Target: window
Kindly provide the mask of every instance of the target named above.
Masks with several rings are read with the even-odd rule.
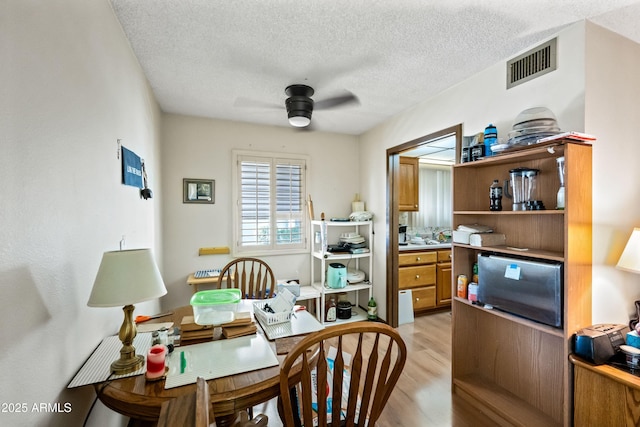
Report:
[[[234,152],[236,170],[234,176],[234,193],[236,197],[234,220],[234,253],[240,255],[250,255],[285,253],[298,253],[307,251],[307,227],[305,199],[306,189],[307,159],[303,156],[289,156],[285,154]]]

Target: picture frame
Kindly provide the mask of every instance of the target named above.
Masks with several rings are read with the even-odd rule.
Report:
[[[183,203],[190,203],[211,204],[215,204],[215,180],[184,178],[183,181]]]

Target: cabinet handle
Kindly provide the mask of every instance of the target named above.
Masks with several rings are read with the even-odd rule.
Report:
[[[421,277],[418,275],[417,274],[415,278],[418,279]]]
[[[421,258],[420,257],[416,257],[416,261],[421,261]]]

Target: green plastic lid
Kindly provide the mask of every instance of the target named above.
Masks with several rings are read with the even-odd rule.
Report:
[[[213,290],[208,290],[197,292],[191,297],[190,304],[193,306],[218,305],[237,303],[241,300],[241,291],[238,289],[215,289]]]

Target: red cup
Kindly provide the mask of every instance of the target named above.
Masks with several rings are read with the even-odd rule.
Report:
[[[161,344],[156,344],[150,348],[147,357],[147,371],[146,376],[149,378],[155,378],[163,376],[165,373],[165,363],[167,350],[165,346]]]

